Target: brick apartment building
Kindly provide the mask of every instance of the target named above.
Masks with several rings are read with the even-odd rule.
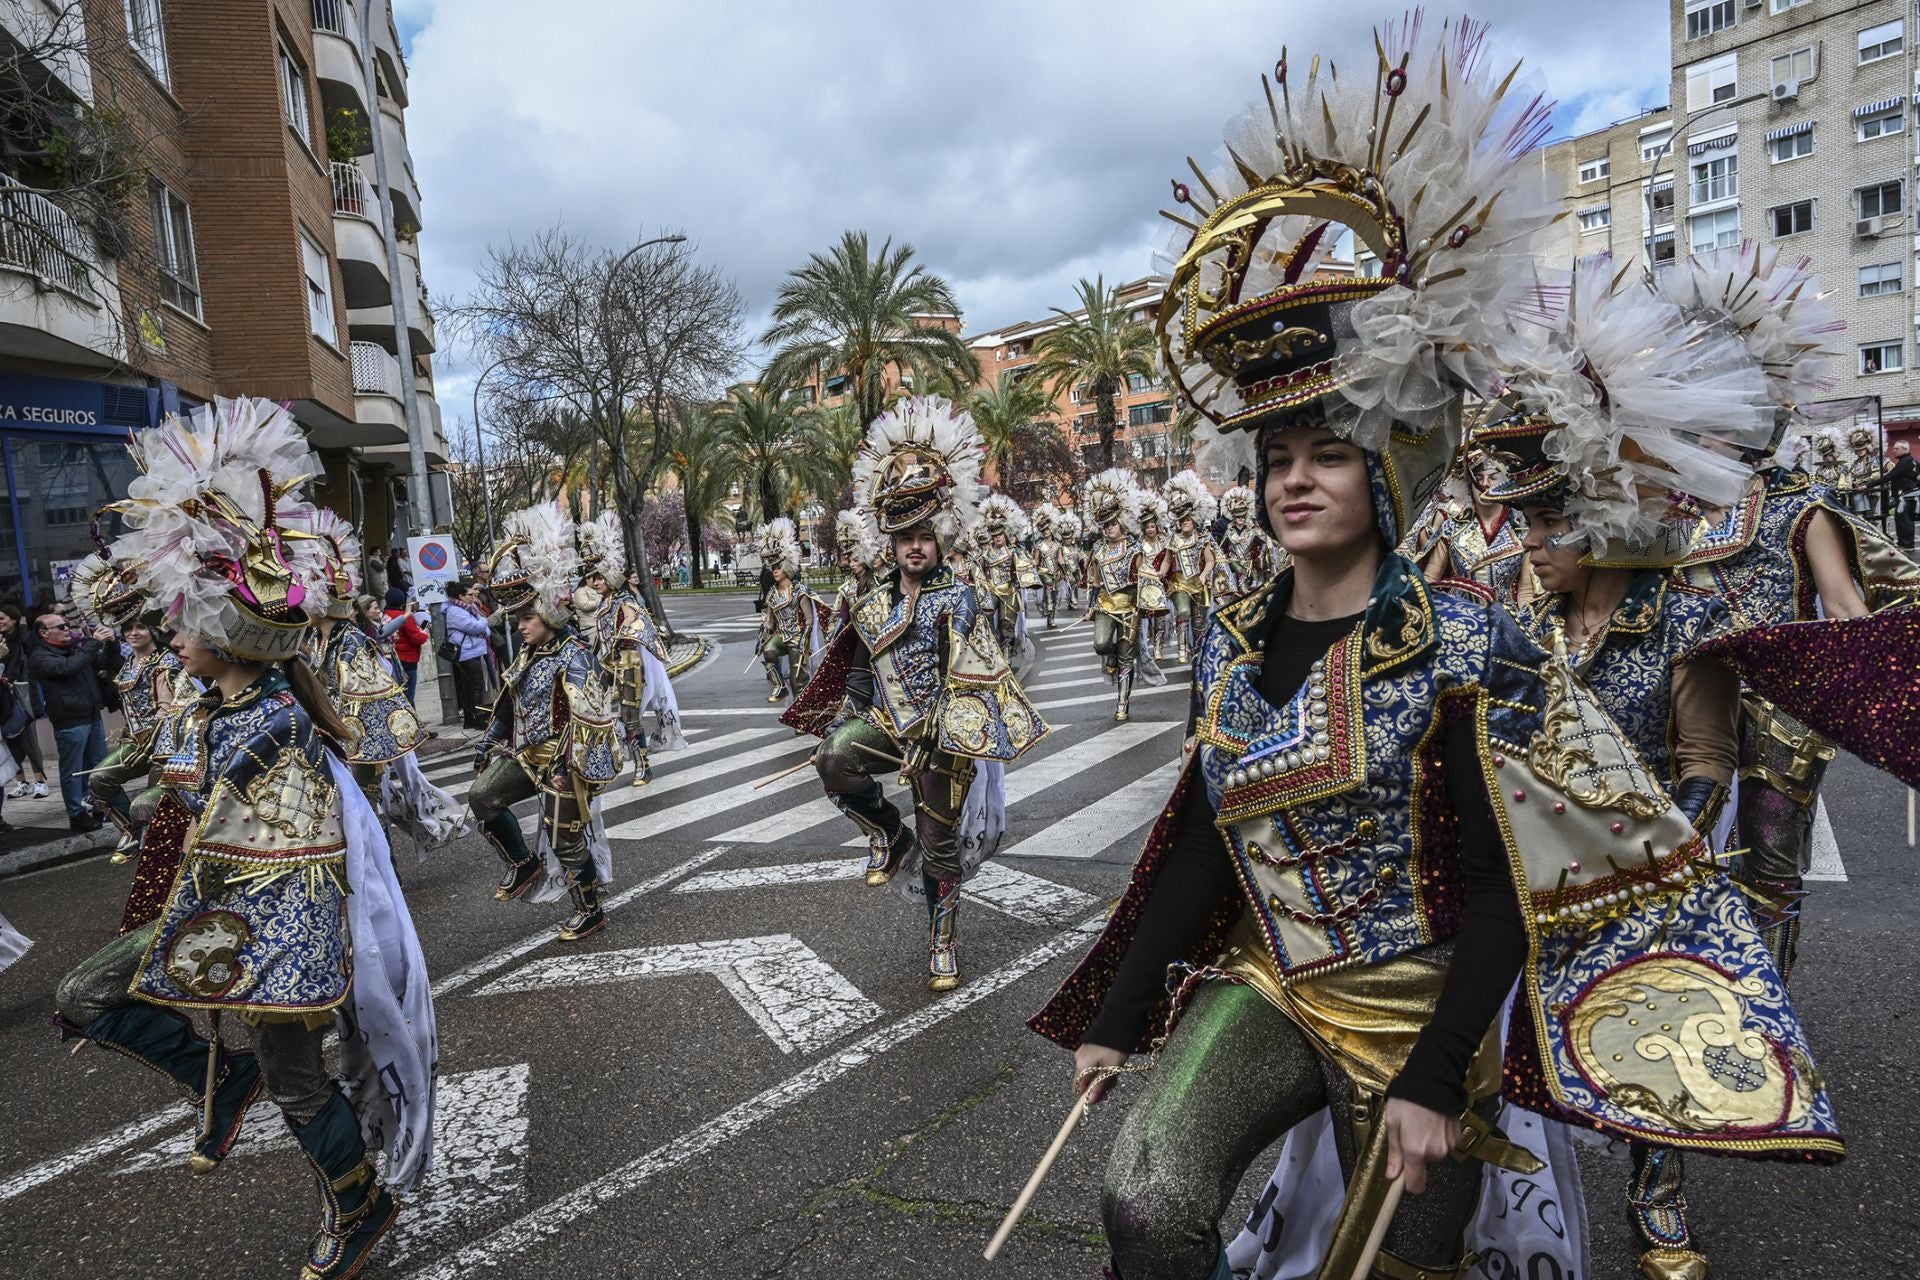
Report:
[[[1916,125],[1920,125],[1911,0],[1670,0],[1670,102],[1637,116],[1542,148],[1541,163],[1562,182],[1568,214],[1542,254],[1560,264],[1603,251],[1652,263],[1656,270],[1679,254],[1753,241],[1807,259],[1845,326],[1829,398],[1860,400],[1849,415],[1865,422],[1881,415],[1891,439],[1920,437],[1920,310],[1913,284],[1920,246],[1913,223]]]
[[[0,596],[40,600],[59,595],[67,567],[91,551],[87,524],[98,505],[123,495],[134,469],[122,446],[128,432],[218,395],[257,395],[288,402],[327,466],[319,497],[359,526],[368,545],[385,545],[407,533],[408,443],[383,213],[372,184],[372,130],[383,130],[411,349],[420,423],[430,469],[447,454],[432,388],[433,321],[418,270],[420,207],[405,138],[406,65],[384,0],[375,0],[372,47],[363,49],[355,0],[0,0],[7,96],[51,102],[54,115],[121,126],[133,175],[121,211],[104,226],[96,208],[76,199],[59,157],[12,145],[0,157],[0,459],[7,506],[0,513]],[[445,477],[431,477],[436,520],[445,519]],[[376,102],[366,101],[367,60],[375,68]]]

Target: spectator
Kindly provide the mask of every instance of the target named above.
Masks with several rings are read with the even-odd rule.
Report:
[[[387,582],[390,593],[393,589],[409,590],[412,585],[412,579],[407,566],[407,560],[401,549],[396,547],[389,554],[386,566]]]
[[[377,601],[383,599],[387,588],[385,552],[383,548],[376,546],[368,549],[366,556],[366,565],[365,588]]]
[[[117,674],[123,656],[112,630],[97,627],[89,634],[77,634],[59,614],[49,613],[36,620],[37,639],[28,666],[41,691],[54,732],[59,759],[60,783],[72,830],[82,832],[100,829],[103,820],[93,812],[88,798],[85,775],[105,760],[108,748],[102,712],[107,706],[102,686]]]
[[[378,643],[384,640],[383,631],[384,619],[380,617],[377,611],[377,600],[371,595],[363,594],[356,597],[353,604],[352,624],[366,636]]]
[[[391,633],[395,654],[404,672],[404,682],[409,702],[417,705],[417,670],[422,649],[430,640],[429,633],[420,625],[420,615],[410,613],[406,607],[408,600],[406,591],[396,586],[388,588],[384,616],[392,626]]]
[[[7,646],[7,654],[0,662],[0,672],[9,682],[25,713],[24,727],[6,736],[5,741],[19,768],[19,776],[6,793],[7,798],[46,797],[49,793],[37,721],[44,716],[44,708],[28,671],[28,658],[31,647],[31,637],[25,626],[23,609],[17,604],[9,603],[0,608],[0,638]],[[30,781],[26,775],[30,765],[34,778]]]
[[[1915,550],[1916,516],[1920,514],[1920,469],[1912,455],[1912,446],[1907,440],[1894,442],[1889,451],[1892,465],[1872,487],[1884,491],[1892,502],[1897,544],[1906,551]]]
[[[443,615],[448,640],[459,645],[455,668],[456,692],[464,729],[485,728],[489,720],[483,706],[487,681],[488,621],[475,588],[468,582],[453,583]]]

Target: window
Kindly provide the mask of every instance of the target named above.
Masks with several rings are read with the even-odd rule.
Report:
[[[1070,403],[1079,404],[1091,399],[1091,394],[1089,383],[1082,381],[1075,384],[1070,391]]]
[[[1128,411],[1128,424],[1130,428],[1171,421],[1171,406],[1166,401],[1152,404],[1133,406]]]
[[[1772,139],[1769,143],[1769,155],[1771,163],[1779,163],[1811,155],[1814,149],[1812,128],[1810,124],[1786,136]]]
[[[1735,198],[1739,195],[1738,161],[1737,152],[1730,152],[1692,164],[1692,185],[1689,203],[1700,204]]]
[[[1795,84],[1811,81],[1815,74],[1815,50],[1811,47],[1805,47],[1771,59],[1771,83],[1777,87],[1783,84]]]
[[[1580,163],[1577,180],[1582,184],[1602,180],[1610,175],[1610,157],[1604,156]]]
[[[123,0],[123,4],[129,43],[155,77],[164,85],[170,84],[160,0]]]
[[[200,295],[190,213],[185,202],[177,194],[156,181],[150,188],[150,207],[155,240],[156,263],[160,279],[160,291],[163,301],[196,318],[201,316]]]
[[[827,380],[824,394],[828,396],[838,396],[846,394],[850,391],[851,378],[846,375],[837,375]]]
[[[1777,238],[1810,232],[1813,227],[1813,203],[1810,199],[1774,207],[1770,211],[1773,235]]]
[[[1127,389],[1130,394],[1138,394],[1148,391],[1152,384],[1151,379],[1146,375],[1138,373],[1130,373],[1127,379]]]
[[[1866,375],[1901,371],[1904,367],[1904,345],[1900,340],[1862,345],[1859,349],[1859,374]]]
[[[1674,222],[1675,210],[1674,185],[1670,179],[1647,188],[1645,194],[1645,221],[1651,229],[1670,228]]]
[[[1726,208],[1689,218],[1690,244],[1694,252],[1707,252],[1717,249],[1734,247],[1740,240],[1738,209]]]
[[[1687,71],[1687,110],[1695,111],[1712,104],[1731,100],[1737,96],[1737,54],[1730,53],[1692,65]]]
[[[1807,2],[1807,0],[1771,0],[1771,12],[1776,13],[1784,12]]]
[[[1904,132],[1904,106],[1896,106],[1890,109],[1871,114],[1856,117],[1856,140],[1863,141],[1898,134]]]
[[[327,254],[303,232],[300,236],[304,272],[306,278],[311,333],[329,343],[337,345],[338,333],[335,317],[331,269]]]
[[[313,144],[312,124],[305,69],[282,44],[278,49],[278,59],[283,108],[289,127],[311,148]]]
[[[1610,225],[1611,219],[1610,205],[1605,205],[1579,211],[1577,216],[1581,233],[1588,233],[1607,229]]]
[[[1686,13],[1686,39],[1696,39],[1733,26],[1735,22],[1735,0],[1687,0]]]
[[[1642,163],[1652,164],[1671,150],[1671,132],[1664,130],[1655,133],[1642,136],[1639,144]]]
[[[1863,298],[1882,296],[1899,293],[1902,288],[1902,263],[1894,263],[1863,266],[1858,269],[1858,294]]]
[[[1904,48],[1904,19],[1897,19],[1860,31],[1858,37],[1858,62],[1863,64],[1902,53]]]
[[[1856,189],[1856,198],[1859,218],[1863,219],[1901,214],[1904,208],[1903,185],[1900,180]]]
[[[802,405],[811,405],[815,403],[817,396],[817,388],[812,385],[805,385],[795,389],[793,395],[796,402]]]
[[[1670,230],[1665,232],[1657,233],[1648,243],[1647,249],[1649,261],[1656,266],[1673,263],[1676,255],[1675,238]]]
[[[1096,428],[1096,413],[1085,413],[1076,416],[1073,420],[1073,430],[1082,434],[1092,433]]]

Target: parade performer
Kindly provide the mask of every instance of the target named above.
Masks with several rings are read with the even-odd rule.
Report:
[[[1181,662],[1190,662],[1209,618],[1209,589],[1219,562],[1210,531],[1218,506],[1198,474],[1189,468],[1172,476],[1163,487],[1161,495],[1174,526],[1167,545],[1176,562],[1171,595],[1172,617]]]
[[[1035,535],[1032,558],[1045,625],[1050,631],[1055,625],[1057,596],[1062,573],[1063,548],[1055,533],[1056,508],[1048,501],[1034,507],[1029,519]]]
[[[149,600],[140,589],[135,568],[113,563],[96,554],[80,563],[70,583],[70,598],[83,616],[101,626],[116,628],[132,651],[114,678],[125,722],[121,741],[107,758],[87,776],[89,796],[102,807],[122,834],[110,860],[124,864],[140,846],[139,826],[123,786],[148,777],[153,761],[153,743],[161,721],[182,701],[197,696],[197,691],[182,680],[183,670],[176,654],[156,644],[152,629],[142,617]]]
[[[610,680],[589,647],[572,629],[571,601],[579,577],[574,524],[557,501],[549,501],[510,515],[488,565],[495,600],[514,617],[523,646],[504,674],[489,726],[476,751],[469,803],[476,823],[506,864],[493,896],[504,903],[532,892],[533,902],[555,901],[565,892],[573,909],[559,929],[560,940],[577,941],[599,931],[607,922],[599,893],[611,879],[611,854],[594,799],[624,768]],[[539,799],[539,849],[530,851],[511,805],[536,795]]]
[[[448,793],[431,783],[420,769],[415,751],[426,737],[403,685],[373,639],[351,622],[362,556],[360,542],[347,522],[328,508],[313,508],[287,521],[295,536],[319,542],[319,555],[301,557],[320,571],[302,582],[305,606],[312,620],[303,648],[303,659],[315,672],[350,733],[345,759],[370,805],[410,833],[420,853],[468,832],[462,806]]]
[[[1847,464],[1842,488],[1851,511],[1866,520],[1873,520],[1877,508],[1874,493],[1880,474],[1881,441],[1874,428],[1862,425],[1853,427],[1847,434],[1847,444],[1853,455]]]
[[[871,514],[863,508],[854,507],[838,512],[835,524],[835,544],[846,575],[836,591],[832,612],[832,623],[827,641],[829,645],[850,618],[854,605],[875,585],[884,556]]]
[[[351,734],[298,654],[308,625],[300,582],[318,570],[304,560],[315,544],[299,535],[297,488],[322,468],[290,414],[266,400],[225,400],[136,435],[130,447],[143,473],[118,508],[130,529],[111,547],[114,561],[138,566],[141,587],[161,609],[186,670],[211,686],[187,716],[187,732],[159,767],[164,799],[143,832],[144,845],[175,845],[180,865],[156,920],[118,938],[64,977],[55,996],[60,1029],[157,1069],[192,1096],[202,1123],[190,1157],[196,1171],[211,1171],[232,1148],[250,1105],[263,1089],[273,1098],[319,1181],[323,1216],[300,1273],[304,1280],[337,1280],[357,1274],[430,1163],[437,1042],[426,968],[379,823],[340,756]],[[322,1044],[337,1026],[343,1081],[327,1072]],[[251,1052],[234,1046],[228,1012],[251,1029]],[[189,1015],[197,1009],[210,1015],[211,1038],[199,1036]]]
[[[1695,656],[1701,645],[1730,625],[1726,608],[1712,592],[1671,578],[1671,570],[1692,548],[1699,523],[1690,502],[1694,491],[1743,492],[1748,478],[1739,460],[1673,440],[1676,423],[1720,446],[1767,450],[1776,432],[1766,379],[1742,343],[1721,324],[1690,323],[1677,306],[1637,281],[1623,282],[1604,255],[1582,263],[1563,320],[1509,376],[1509,391],[1493,404],[1473,439],[1484,464],[1475,486],[1486,500],[1521,509],[1527,525],[1524,549],[1543,594],[1514,612],[1540,646],[1564,657],[1696,830],[1711,836],[1730,793],[1736,764],[1739,681],[1721,661]],[[1708,1269],[1688,1222],[1682,1151],[1632,1142],[1628,1208],[1642,1275],[1653,1280],[1702,1280]],[[1629,484],[1617,458],[1660,460]]]
[[[1131,691],[1145,652],[1137,596],[1138,553],[1132,538],[1137,531],[1141,496],[1129,471],[1113,467],[1088,479],[1083,503],[1101,538],[1086,562],[1083,579],[1090,598],[1082,620],[1094,621],[1093,647],[1105,674],[1114,681],[1117,693],[1115,721],[1129,720]]]
[[[1377,1274],[1456,1276],[1485,1161],[1510,1160],[1513,1148],[1484,1126],[1502,1089],[1519,1104],[1609,1133],[1734,1154],[1830,1158],[1841,1152],[1831,1107],[1771,960],[1704,844],[1577,679],[1533,645],[1504,612],[1466,593],[1439,592],[1392,550],[1439,483],[1458,444],[1460,388],[1491,386],[1502,333],[1534,272],[1527,241],[1557,213],[1522,159],[1548,130],[1549,105],[1487,58],[1481,23],[1424,28],[1414,19],[1376,33],[1382,51],[1375,76],[1290,83],[1285,58],[1266,101],[1230,126],[1230,160],[1175,188],[1182,234],[1158,320],[1165,362],[1186,401],[1228,432],[1251,437],[1264,517],[1293,560],[1275,582],[1217,613],[1194,669],[1197,746],[1101,939],[1032,1026],[1076,1052],[1076,1088],[1101,1090],[1130,1054],[1157,1047],[1156,1066],[1118,1135],[1102,1204],[1115,1273],[1126,1280],[1225,1277],[1217,1222],[1255,1154],[1329,1105],[1348,1187],[1322,1275],[1353,1275],[1377,1217],[1387,1219]],[[1383,265],[1378,278],[1308,276],[1334,217]],[[1705,1067],[1725,1050],[1765,1080],[1766,1105]],[[1652,1041],[1637,1026],[1650,1004],[1681,1036]],[[1703,1059],[1696,1035],[1711,1024],[1729,1037]],[[1501,1062],[1496,1018],[1510,991],[1515,994]],[[1409,1199],[1383,1215],[1397,1179]]]
[[[956,916],[963,882],[994,849],[1005,827],[1004,769],[1049,731],[1029,701],[998,642],[991,604],[980,589],[955,581],[944,561],[944,551],[965,536],[982,500],[980,439],[971,418],[940,397],[906,399],[875,420],[855,462],[854,492],[891,544],[896,567],[861,599],[824,659],[819,677],[782,717],[783,723],[824,738],[814,761],[828,795],[869,837],[868,885],[901,879],[924,894],[929,917],[928,989],[943,993],[960,985]],[[896,771],[912,793],[915,823],[910,830],[882,791],[876,775]]]
[[[767,701],[773,703],[797,696],[809,680],[812,663],[822,644],[821,603],[799,577],[801,553],[793,522],[782,516],[761,527],[757,536],[761,556],[774,578],[764,604],[757,650],[772,686]]]
[[[1152,489],[1143,487],[1138,490],[1138,534],[1135,546],[1135,604],[1140,617],[1142,650],[1156,662],[1164,657],[1165,636],[1172,619],[1172,597],[1177,561],[1166,540],[1171,523],[1166,502]]]
[[[1058,567],[1055,592],[1064,598],[1069,611],[1079,607],[1079,591],[1087,560],[1087,554],[1083,542],[1085,532],[1079,515],[1071,509],[1055,509],[1052,515],[1052,527],[1059,546]]]
[[[1016,502],[1002,494],[991,493],[981,502],[978,537],[982,543],[978,566],[978,585],[984,589],[992,612],[1001,650],[1018,663],[1024,654],[1030,656],[1031,646],[1024,634],[1024,592],[1040,583],[1032,559],[1019,544],[1028,534],[1028,520]]]
[[[1709,515],[1684,560],[1687,580],[1722,599],[1737,631],[1750,631],[1821,618],[1848,618],[1920,598],[1920,568],[1875,527],[1853,517],[1824,483],[1781,465],[1763,448],[1747,452],[1756,469],[1742,498]],[[1836,745],[1807,727],[1795,714],[1748,688],[1742,699],[1736,831],[1744,854],[1737,874],[1757,891],[1756,911],[1782,973],[1790,973],[1797,957],[1805,874],[1811,865],[1813,825],[1819,787]],[[1662,284],[1667,295],[1699,322],[1718,324],[1741,337],[1766,378],[1776,412],[1776,443],[1804,421],[1804,407],[1821,397],[1839,323],[1803,262],[1783,260],[1776,252],[1751,246],[1687,258]],[[1834,453],[1830,431],[1813,435],[1816,455]]]
[[[1814,484],[1837,492],[1845,485],[1847,469],[1839,455],[1840,439],[1838,432],[1831,427],[1815,432],[1812,437],[1814,458],[1810,471]]]
[[[1249,594],[1264,585],[1284,567],[1285,553],[1255,520],[1258,499],[1253,491],[1243,486],[1234,486],[1222,495],[1220,508],[1230,523],[1223,536],[1220,593],[1222,602]]]
[[[1497,472],[1480,451],[1469,444],[1455,471],[1434,501],[1431,523],[1408,553],[1431,581],[1450,580],[1478,584],[1504,604],[1525,605],[1536,593],[1528,575],[1522,541],[1526,532],[1515,510],[1489,498],[1485,492]]]
[[[579,523],[576,530],[583,579],[573,598],[580,629],[613,686],[626,748],[634,763],[633,787],[643,787],[652,781],[651,749],[671,751],[685,748],[676,694],[668,670],[669,650],[652,615],[637,592],[627,585],[625,545],[617,516],[609,509],[592,520]],[[650,736],[644,722],[648,714],[654,715],[654,731]]]

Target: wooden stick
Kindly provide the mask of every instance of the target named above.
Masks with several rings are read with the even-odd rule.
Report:
[[[1405,1190],[1405,1180],[1403,1174],[1394,1179],[1389,1186],[1377,1216],[1351,1276],[1351,1280],[1367,1280],[1374,1262],[1380,1251],[1386,1234]]]
[[[209,1138],[213,1135],[215,1094],[220,1047],[220,1012],[216,1009],[210,1012],[210,1033],[202,1110],[201,1138]]]
[[[880,759],[897,768],[904,767],[904,760],[863,743],[856,740],[850,743],[855,748]]]
[[[1092,1084],[1087,1091],[1082,1093],[984,1251],[985,1260],[994,1261],[1033,1198],[1069,1138],[1087,1112]]]
[[[795,765],[763,780],[755,784],[752,789],[757,791],[814,764],[816,758],[810,754],[806,759]]]

